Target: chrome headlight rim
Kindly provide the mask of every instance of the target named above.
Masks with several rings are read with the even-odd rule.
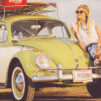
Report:
[[[40,54],[36,56],[35,60],[35,64],[41,69],[50,68],[50,61],[49,56],[48,56],[45,54]],[[43,56],[48,60],[47,63],[41,64],[38,63],[38,59],[40,59],[40,57],[43,58]],[[42,65],[43,65],[43,66],[42,67]],[[45,66],[46,65],[48,66]]]

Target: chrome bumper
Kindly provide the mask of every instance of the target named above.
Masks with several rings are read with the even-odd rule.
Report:
[[[101,67],[91,67],[87,68],[89,67],[85,67],[71,68],[64,68],[58,67],[60,68],[50,69],[51,68],[47,69],[42,69],[38,70],[36,74],[41,70],[57,70],[58,72],[58,74],[57,75],[53,75],[41,76],[37,76],[37,75],[32,77],[32,81],[35,82],[40,82],[53,81],[68,81],[73,80],[73,78],[72,74],[63,74],[62,71],[65,70],[71,70],[84,69],[100,69],[100,73],[93,73],[92,77],[93,79],[97,79],[101,78]]]

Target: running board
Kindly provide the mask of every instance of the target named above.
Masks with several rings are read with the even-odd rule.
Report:
[[[1,88],[0,91],[0,93],[11,93],[12,91],[12,89],[10,88],[5,88],[7,89]]]

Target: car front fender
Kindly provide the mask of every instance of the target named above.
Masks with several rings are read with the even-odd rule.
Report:
[[[36,52],[32,50],[25,50],[18,52],[15,56],[14,54],[13,60],[15,58],[19,60],[21,64],[26,75],[30,78],[33,76],[36,76],[36,72],[37,72],[39,67],[36,65],[35,60],[36,56],[42,54],[46,54],[41,52]],[[54,63],[50,58],[51,67],[56,67],[56,63],[55,65]],[[42,71],[38,74],[40,75],[44,75],[46,73],[47,75],[48,72],[44,72]]]
[[[35,52],[31,50],[26,50],[18,52],[15,56],[14,54],[13,60],[15,58],[17,58],[21,64],[26,75],[30,78],[35,75],[36,72],[38,68],[36,64],[35,63],[35,57],[40,54],[42,53],[38,52]]]

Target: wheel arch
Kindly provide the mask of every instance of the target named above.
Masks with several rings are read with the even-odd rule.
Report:
[[[25,74],[25,71],[24,72],[23,65],[21,64],[21,61],[18,58],[14,58],[12,60],[9,67],[9,70],[8,70],[8,84],[7,85],[8,87],[12,88],[12,96],[13,96],[13,99],[14,101],[17,100],[18,101],[18,98],[19,96],[18,96],[16,98],[15,93],[13,89],[14,89],[14,87],[13,88],[11,86],[12,84],[11,80],[14,75],[12,76],[12,73],[14,73],[13,70],[15,70],[16,68],[20,68],[22,71],[24,75],[26,80],[25,81],[27,82],[25,84],[26,84],[26,87],[24,89],[26,88],[26,90],[24,91],[24,94],[21,93],[19,93],[22,94],[20,97],[21,97],[21,99],[19,99],[19,101],[23,101],[25,98],[27,101],[29,101],[29,100],[32,101],[34,97],[35,87],[34,86],[32,86],[32,83],[31,80],[28,78],[28,76]],[[30,95],[31,97],[29,98]],[[18,67],[16,67],[17,65]],[[30,93],[30,92],[32,92]],[[17,64],[18,64],[18,65]],[[15,68],[15,69],[14,68]],[[12,77],[11,77],[12,76]],[[18,94],[19,95],[19,94]]]
[[[21,64],[19,59],[17,58],[13,58],[9,66],[7,77],[7,87],[10,88],[11,87],[11,83],[10,80],[11,82],[11,77],[13,69],[14,69],[14,64],[18,62]]]
[[[11,61],[8,68],[7,78],[6,83],[7,87],[10,87],[10,83],[9,83],[11,79],[10,76],[11,78],[12,71],[14,68],[14,64],[18,62],[20,63],[22,68],[24,72],[28,78],[31,78],[35,73],[36,68],[32,68],[35,67],[35,63],[32,63],[32,61],[30,61],[30,59],[26,57],[23,56],[26,54],[19,54],[21,55],[18,54],[16,55],[15,55],[13,59]],[[31,58],[30,55],[29,57]],[[23,57],[23,58],[22,59],[22,57]]]

